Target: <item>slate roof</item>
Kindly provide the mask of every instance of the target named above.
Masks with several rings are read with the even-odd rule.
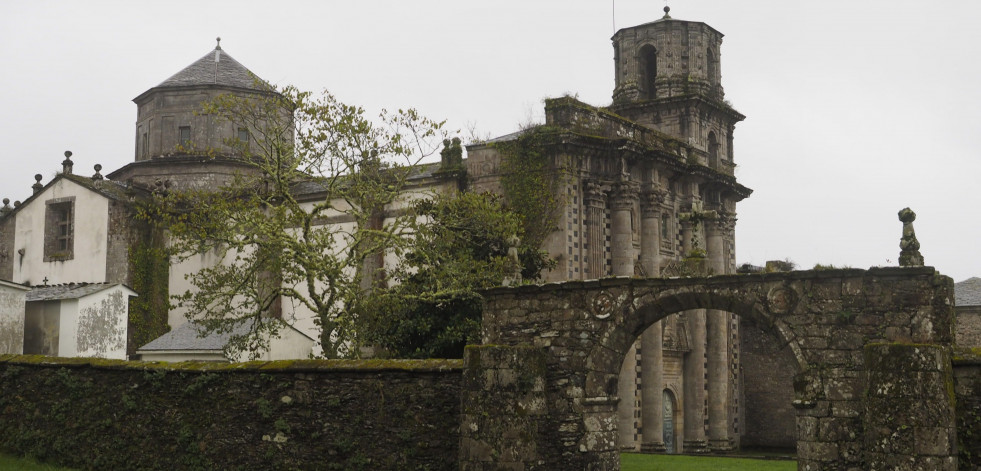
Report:
[[[237,327],[233,332],[222,334],[212,333],[203,337],[199,336],[199,325],[193,322],[187,322],[141,347],[140,351],[208,350],[221,351],[227,343],[229,338],[234,334],[243,334],[247,332],[248,326],[244,324]]]
[[[114,284],[106,283],[71,283],[49,286],[42,286],[34,287],[26,296],[26,301],[48,301],[70,299],[78,299],[119,285],[118,283]]]
[[[257,90],[268,90],[272,87],[263,86],[264,82],[223,50],[219,46],[179,72],[162,82],[155,88],[178,87],[201,85],[218,85]]]
[[[507,134],[490,139],[489,139],[482,144],[490,144],[495,143],[506,142],[515,140],[530,131],[530,129],[526,129],[520,130]]]
[[[214,333],[201,337],[199,330],[201,326],[194,322],[186,322],[138,349],[138,352],[157,351],[221,351],[233,335],[242,335],[247,334],[250,326],[246,323],[242,323],[234,328],[231,332],[222,334]],[[293,327],[284,324],[283,329],[293,329]],[[307,336],[298,330],[301,335]]]
[[[291,192],[295,195],[301,197],[308,195],[315,195],[324,192],[326,189],[324,183],[319,181],[311,180],[309,181],[302,181],[294,183],[291,187]],[[424,163],[415,165],[410,168],[410,173],[406,179],[411,181],[433,177],[440,168],[440,162],[434,162],[432,163]]]
[[[954,284],[955,306],[974,306],[981,305],[981,278],[973,277],[966,280]]]

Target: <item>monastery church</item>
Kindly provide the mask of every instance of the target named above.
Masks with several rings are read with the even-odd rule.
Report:
[[[722,34],[705,23],[671,18],[666,7],[663,18],[617,31],[612,39],[615,83],[610,106],[596,107],[568,97],[545,100],[546,125],[559,136],[545,144],[561,202],[557,226],[542,246],[558,265],[543,276],[547,282],[619,276],[670,276],[735,273],[736,204],[752,193],[735,179],[734,128],[744,117],[725,100],[722,78]],[[208,347],[183,345],[174,337],[187,321],[183,312],[156,313],[156,318],[135,318],[131,310],[138,299],[154,297],[153,287],[132,259],[155,235],[134,218],[138,203],[161,191],[216,188],[250,169],[222,140],[238,136],[247,140],[249,131],[196,114],[203,102],[222,94],[252,96],[271,93],[255,84],[252,73],[219,46],[200,59],[134,99],[137,109],[133,162],[103,175],[101,167],[80,174],[67,151],[59,174],[46,183],[37,174],[33,194],[23,202],[0,208],[0,281],[0,308],[9,296],[26,298],[27,309],[20,313],[23,343],[12,342],[8,352],[131,358],[151,339],[139,339],[139,322],[169,323],[171,339],[142,351]],[[671,316],[640,334],[622,368],[618,387],[620,444],[625,449],[667,452],[727,450],[742,446],[794,447],[795,441],[791,354],[749,322],[723,311],[695,310]],[[469,191],[501,191],[502,154],[497,144],[517,139],[521,132],[467,146],[467,159],[424,164],[410,182],[411,190],[457,191],[459,184],[461,163]],[[284,312],[284,317],[296,321],[282,341],[286,355],[305,356],[317,338],[314,324],[300,312]],[[214,261],[204,254],[194,263],[170,266],[166,281],[171,294],[189,289],[183,275]],[[310,202],[325,195],[298,185],[296,197]],[[183,340],[192,344],[197,336],[185,333]]]

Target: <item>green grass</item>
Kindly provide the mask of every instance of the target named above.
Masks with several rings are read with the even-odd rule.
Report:
[[[763,460],[740,458],[645,454],[629,453],[621,453],[621,471],[741,471],[745,470],[760,471],[796,471],[797,467],[796,461],[786,460]]]
[[[73,471],[69,468],[65,468],[43,463],[39,463],[33,459],[16,457],[5,455],[0,455],[0,470],[7,471]]]
[[[662,455],[623,453],[621,457],[621,471],[700,471],[704,470],[719,471],[741,471],[745,470],[760,471],[796,471],[796,462],[788,460],[762,460],[738,458],[703,457],[676,455]],[[0,455],[0,470],[7,471],[73,471],[70,469],[37,462],[27,458],[22,458]]]

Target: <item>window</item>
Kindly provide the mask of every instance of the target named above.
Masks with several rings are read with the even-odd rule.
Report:
[[[655,87],[655,81],[657,74],[657,51],[652,45],[645,45],[640,50],[638,56],[639,63],[640,83],[641,93],[643,98],[650,99],[656,98]]]
[[[143,158],[147,158],[148,154],[148,133],[144,132],[142,135],[142,154]]]
[[[714,169],[718,169],[719,157],[719,144],[718,140],[714,131],[710,131],[708,137],[708,146],[709,162],[709,166]]]
[[[660,240],[662,248],[672,249],[673,245],[673,241],[671,237],[670,238],[671,229],[669,225],[670,221],[669,217],[667,213],[662,213],[661,218],[660,230],[661,240]]]
[[[54,261],[69,260],[73,258],[74,208],[74,197],[58,198],[47,201],[45,214],[44,261]]]
[[[238,136],[239,145],[245,147],[243,148],[248,148],[250,140],[249,131],[245,128],[238,128],[237,132]]]
[[[186,149],[189,149],[191,145],[191,130],[190,126],[180,126],[179,129],[179,146]]]

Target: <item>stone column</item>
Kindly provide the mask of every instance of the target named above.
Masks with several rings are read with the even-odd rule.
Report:
[[[611,200],[611,244],[612,274],[616,276],[634,276],[634,269],[635,259],[633,247],[633,230],[632,211],[639,197],[639,187],[636,183],[628,181],[621,181],[615,185]]]
[[[705,389],[706,323],[706,313],[704,309],[686,311],[689,326],[691,330],[691,338],[690,350],[685,359],[684,370],[684,453],[703,453],[708,451],[705,430],[705,407],[706,393]]]
[[[656,183],[646,187],[641,195],[641,252],[640,259],[643,274],[648,277],[660,277],[659,255],[660,245],[660,222],[661,204],[665,201],[666,192]]]
[[[636,352],[636,342],[627,351],[619,373],[618,382],[618,391],[619,401],[617,410],[619,439],[617,444],[621,450],[637,450],[635,419],[636,385],[636,373],[637,369]]]
[[[629,181],[620,181],[614,187],[611,196],[611,242],[612,274],[616,276],[634,276],[633,223],[631,213],[638,198],[639,188],[637,184]],[[618,387],[620,399],[618,410],[621,449],[636,449],[635,432],[635,418],[636,376],[637,366],[635,342],[628,351],[621,368]]]
[[[663,334],[662,321],[655,323],[642,334],[641,367],[641,405],[642,441],[641,450],[645,452],[666,452],[663,437]],[[660,205],[664,200],[665,192],[655,184],[645,189],[641,201],[641,265],[644,273],[649,277],[659,277],[658,255],[660,244]]]
[[[690,350],[685,358],[683,371],[684,379],[684,405],[683,409],[684,417],[684,423],[683,452],[688,453],[704,453],[708,451],[704,424],[705,416],[705,366],[706,314],[704,309],[685,311],[687,322],[690,332]],[[692,237],[693,229],[691,221],[681,220],[683,255],[687,255],[692,249]]]
[[[584,185],[584,199],[586,206],[586,221],[587,231],[586,238],[587,248],[586,252],[588,259],[585,264],[589,272],[585,279],[596,279],[606,276],[605,229],[606,194],[602,185],[597,182],[587,181]]]
[[[708,409],[708,429],[709,445],[712,450],[723,451],[733,449],[729,431],[729,387],[728,374],[729,340],[728,313],[720,310],[708,310],[706,314],[708,323],[707,329]],[[724,251],[724,220],[720,218],[705,221],[704,227],[706,238],[708,265],[714,275],[726,274],[726,259]]]

